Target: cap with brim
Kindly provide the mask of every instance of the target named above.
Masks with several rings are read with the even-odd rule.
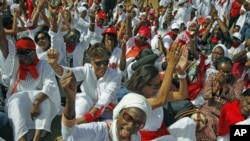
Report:
[[[242,35],[238,32],[234,33],[233,33],[232,37],[236,38],[240,40],[242,40]]]

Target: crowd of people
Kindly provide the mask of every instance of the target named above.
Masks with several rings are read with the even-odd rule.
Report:
[[[158,0],[156,7],[148,0],[29,0],[0,0],[0,121],[0,130],[7,125],[11,127],[14,141],[40,141],[53,128],[51,124],[56,116],[61,116],[61,135],[55,140],[76,141],[167,141],[229,141],[230,125],[241,124],[250,125],[250,13],[250,0]],[[0,140],[4,140],[1,136]]]

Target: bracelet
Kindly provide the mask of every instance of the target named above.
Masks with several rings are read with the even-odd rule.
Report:
[[[94,120],[94,116],[92,114],[88,113],[86,113],[86,115],[85,113],[83,117],[89,122],[95,121]]]
[[[177,75],[179,79],[186,79],[186,75],[187,77],[186,73],[182,75],[177,74],[179,75]]]

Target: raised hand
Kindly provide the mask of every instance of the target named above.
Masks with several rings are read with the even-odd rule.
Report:
[[[186,72],[188,60],[188,47],[187,49],[186,45],[185,45],[180,48],[183,48],[181,55],[182,54],[180,57],[180,59],[177,65],[176,64],[176,69],[177,73],[178,73],[182,74]]]
[[[75,96],[77,91],[76,79],[73,73],[69,71],[67,71],[65,76],[60,79],[60,84],[65,93],[66,98],[69,100],[75,100]]]
[[[55,49],[49,49],[47,52],[47,59],[49,60],[47,60],[50,65],[56,64],[59,58],[59,52]]]
[[[171,48],[168,49],[167,55],[166,59],[168,63],[168,67],[176,67],[176,66],[180,59],[180,57],[182,54],[184,48],[182,44],[177,41],[174,41],[171,47]]]

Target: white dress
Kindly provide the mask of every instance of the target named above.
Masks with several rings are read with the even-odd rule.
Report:
[[[25,80],[20,80],[16,88],[16,90],[11,96],[11,92],[17,81],[15,80],[20,77],[16,76],[19,65],[18,63],[18,59],[15,55],[15,50],[11,44],[9,44],[9,57],[13,59],[1,60],[1,65],[3,61],[10,61],[8,62],[4,62],[6,65],[2,67],[9,68],[13,68],[13,72],[11,75],[6,73],[6,74],[3,73],[2,81],[4,85],[9,87],[6,100],[5,109],[8,114],[8,118],[13,129],[14,140],[17,140],[24,135],[29,132],[30,129],[39,129],[44,130],[50,132],[51,123],[54,117],[59,114],[61,101],[57,82],[55,76],[54,72],[50,66],[47,62],[48,61],[40,60],[37,65],[37,68],[39,76],[37,79],[33,79],[31,75],[28,73]],[[34,100],[41,92],[47,95],[49,97],[40,104],[40,115],[36,117],[32,120],[30,113],[31,107]],[[15,63],[12,62],[14,59]]]

